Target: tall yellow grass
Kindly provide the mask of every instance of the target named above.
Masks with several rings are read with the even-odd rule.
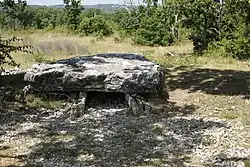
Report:
[[[220,58],[211,56],[207,57],[200,57],[192,56],[193,44],[189,41],[183,41],[172,46],[162,47],[137,46],[132,43],[130,39],[126,39],[122,42],[117,42],[114,37],[109,37],[102,40],[95,37],[91,37],[81,36],[63,33],[48,32],[42,31],[34,31],[32,32],[26,31],[19,33],[15,31],[15,34],[11,33],[6,33],[5,37],[14,35],[19,37],[23,39],[23,44],[32,46],[33,55],[28,55],[23,53],[19,53],[13,54],[14,60],[19,63],[20,63],[22,68],[27,68],[38,61],[37,58],[41,58],[45,60],[51,61],[66,58],[82,55],[88,55],[100,53],[137,53],[142,54],[153,60],[155,60],[162,64],[171,65],[185,65],[201,66],[211,68],[217,68],[236,69],[249,70],[250,64],[249,60],[244,62],[235,60],[231,58]]]

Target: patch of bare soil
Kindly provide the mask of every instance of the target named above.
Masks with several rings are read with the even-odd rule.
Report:
[[[179,106],[183,106],[187,104],[187,100],[188,100],[190,95],[192,95],[187,91],[189,90],[185,90],[177,89],[175,90],[170,92],[169,95],[169,101],[174,103]]]
[[[250,140],[250,103],[249,99],[250,91],[249,86],[250,84],[249,79],[250,73],[245,71],[224,70],[195,68],[182,67],[178,67],[172,69],[168,79],[168,83],[170,87],[171,93],[170,92],[171,101],[179,105],[192,105],[196,108],[192,114],[202,118],[219,119],[231,127],[223,130],[221,129],[214,129],[203,134],[207,136],[207,140],[211,140],[209,145],[202,145],[197,148],[193,155],[194,160],[200,159],[203,164],[217,164],[217,166],[244,166],[244,159],[246,163],[249,157],[249,153],[244,154],[249,151],[250,145],[249,138]],[[220,161],[213,160],[214,156],[208,156],[208,155],[218,154],[220,158],[217,157]],[[232,161],[232,159],[239,160],[238,162]],[[247,154],[248,156],[242,156]]]

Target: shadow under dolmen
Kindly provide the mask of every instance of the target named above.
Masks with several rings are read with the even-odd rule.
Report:
[[[83,56],[62,60],[48,64],[37,64],[28,70],[24,76],[24,80],[30,84],[32,92],[60,92],[64,93],[77,92],[78,102],[77,108],[78,107],[83,110],[87,107],[86,102],[90,102],[91,98],[95,97],[100,99],[94,99],[97,101],[103,99],[107,102],[117,100],[121,100],[125,101],[130,109],[134,111],[144,110],[148,109],[147,99],[154,97],[158,97],[164,90],[165,83],[164,76],[164,70],[160,65],[148,60],[141,55],[133,54],[112,54],[101,54],[90,56]]]

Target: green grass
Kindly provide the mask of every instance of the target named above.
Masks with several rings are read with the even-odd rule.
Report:
[[[163,134],[164,130],[164,129],[161,125],[155,124],[154,126],[153,124],[152,130],[154,133]]]
[[[134,166],[137,167],[159,167],[163,165],[164,164],[161,159],[155,158],[151,159],[146,163],[138,166]]]
[[[34,108],[42,108],[55,109],[62,108],[64,106],[64,102],[66,101],[61,100],[51,99],[42,97],[38,97],[34,95],[28,95],[25,99],[25,101],[27,105],[27,107]]]
[[[250,167],[250,158],[244,161],[245,163],[245,167]]]
[[[236,114],[234,113],[223,113],[222,116],[222,118],[224,118],[228,120],[238,119],[236,118],[240,117]]]

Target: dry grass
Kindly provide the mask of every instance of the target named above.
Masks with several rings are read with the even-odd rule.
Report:
[[[189,102],[199,106],[199,108],[196,112],[201,115],[207,115],[213,117],[218,117],[229,121],[233,121],[240,122],[245,125],[250,124],[250,112],[249,114],[250,103],[245,99],[238,96],[232,97],[233,96],[217,95],[212,95],[201,93],[193,93],[189,98]]]
[[[37,31],[36,33],[32,32],[10,33],[5,33],[4,37],[14,36],[18,36],[23,39],[23,44],[33,46],[32,51],[34,55],[21,54],[19,53],[13,55],[15,61],[21,64],[21,67],[25,68],[30,67],[33,63],[37,62],[58,60],[59,59],[68,58],[73,56],[111,52],[112,53],[116,52],[125,53],[138,53],[143,54],[151,58],[160,62],[165,62],[169,55],[169,51],[170,53],[176,55],[192,54],[192,44],[187,41],[177,44],[173,46],[165,47],[148,47],[134,46],[131,41],[127,39],[121,43],[115,41],[115,37],[104,38],[106,39],[101,40],[94,37],[82,37],[75,35]]]
[[[191,41],[183,41],[179,43],[172,46],[162,47],[136,46],[132,44],[131,40],[127,39],[120,43],[115,40],[115,37],[111,37],[101,40],[94,37],[82,37],[80,36],[67,34],[39,31],[33,32],[26,31],[22,32],[13,32],[5,33],[5,37],[16,35],[24,39],[23,43],[32,46],[33,48],[34,55],[21,54],[19,53],[13,55],[14,59],[24,68],[30,67],[34,62],[52,61],[79,55],[85,55],[101,53],[114,52],[127,53],[137,53],[142,54],[153,60],[155,60],[160,63],[169,66],[175,65],[182,66],[197,66],[209,68],[230,69],[238,69],[245,70],[249,69],[250,65],[250,61],[242,62],[238,61],[231,58],[213,57],[214,56],[205,57],[201,57],[191,56],[193,47]]]

